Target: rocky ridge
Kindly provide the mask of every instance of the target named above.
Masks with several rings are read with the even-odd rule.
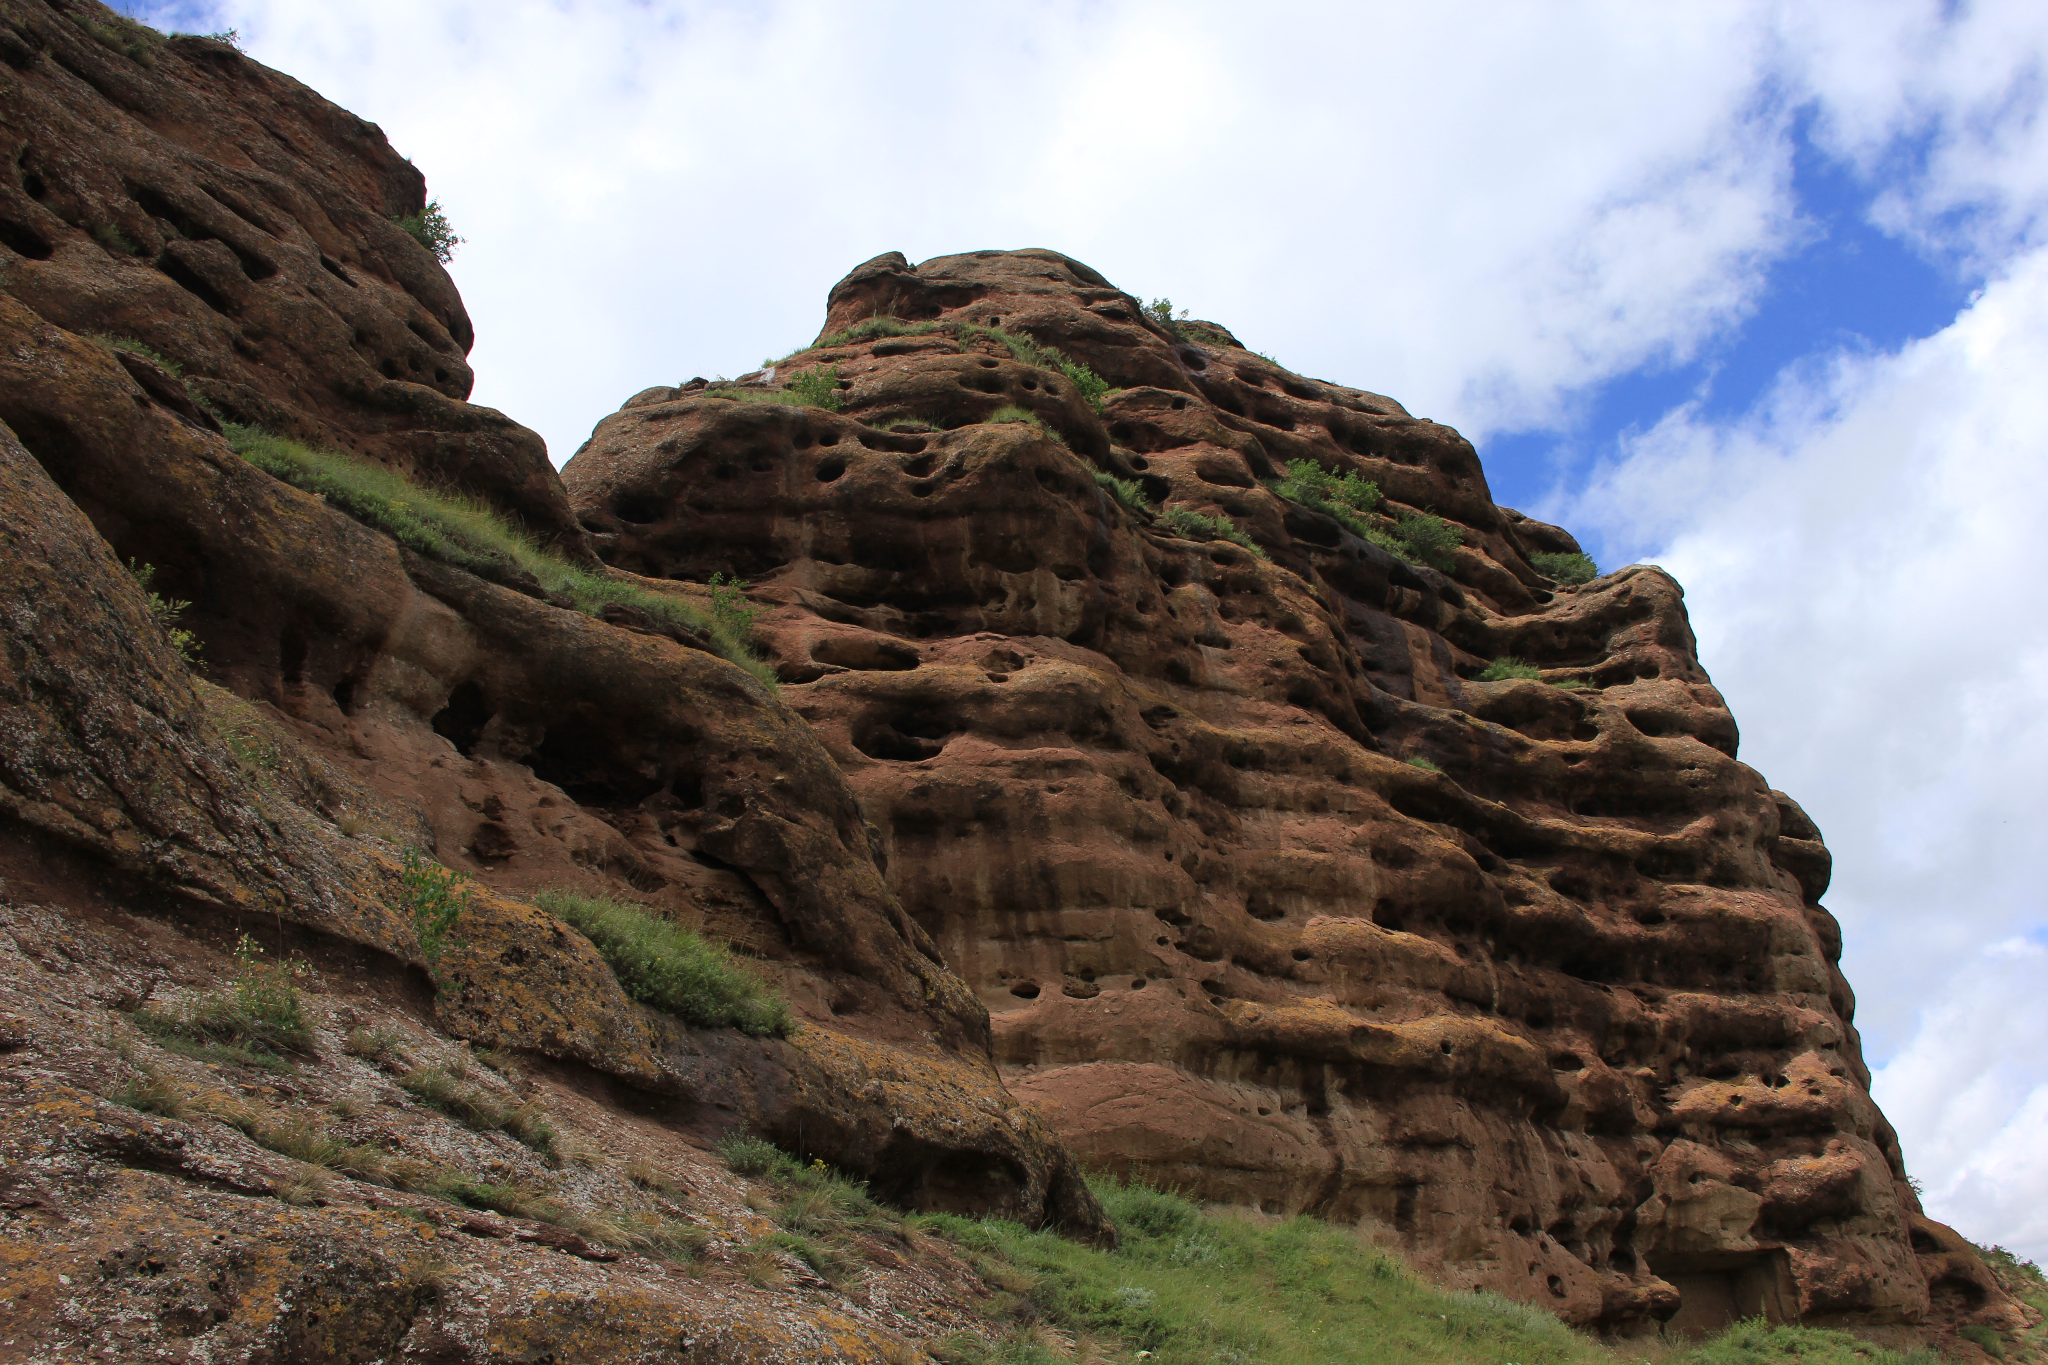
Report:
[[[1733,760],[1735,729],[1694,659],[1675,583],[1646,568],[1561,590],[1526,561],[1571,539],[1492,505],[1471,447],[1384,399],[1293,376],[1207,324],[1172,333],[1086,267],[1046,251],[870,262],[833,291],[823,340],[876,317],[905,325],[804,353],[730,390],[650,389],[606,421],[558,480],[536,435],[467,401],[469,325],[447,273],[392,220],[424,206],[424,185],[375,129],[216,40],[160,37],[87,0],[0,0],[0,697],[0,1223],[1,1345],[193,1359],[917,1360],[916,1341],[970,1321],[979,1281],[944,1253],[869,1237],[863,1286],[830,1284],[768,1241],[772,1224],[707,1148],[745,1130],[851,1172],[899,1207],[995,1213],[1107,1237],[1074,1156],[1246,1206],[1358,1222],[1450,1283],[1492,1285],[1614,1332],[1744,1310],[1883,1323],[2017,1313],[1960,1240],[1921,1219],[1861,1070],[1821,894],[1827,853],[1794,805]],[[477,575],[413,550],[234,455],[223,422],[258,427],[480,497],[607,581],[702,606],[712,573],[749,574],[780,693],[644,614],[579,611],[520,574]],[[589,942],[529,902],[544,887],[620,896],[741,946],[804,1022],[788,1041],[692,1027],[631,1000]],[[310,1041],[285,1074],[164,1049],[134,1023],[220,991],[249,954],[298,964]],[[1410,564],[1263,483],[1295,457],[1376,477],[1394,508],[1432,509],[1468,532],[1449,574]],[[401,908],[408,849],[467,873],[479,889],[439,953]],[[1105,493],[1096,473],[1131,479],[1156,503],[1224,514],[1262,549],[1191,539]],[[423,1072],[451,1077],[476,1113],[540,1112],[560,1138],[537,1145],[424,1100]],[[186,608],[205,668],[178,657],[127,564]],[[1586,689],[1473,682],[1475,663],[1511,651]],[[693,1269],[620,1229],[676,1225],[707,1248]],[[523,1193],[479,1214],[446,1195],[455,1172]],[[835,368],[840,409],[791,405],[785,385]],[[1121,385],[1099,410],[1039,342]]]

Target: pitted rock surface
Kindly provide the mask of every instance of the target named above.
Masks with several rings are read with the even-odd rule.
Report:
[[[1737,759],[1737,725],[1698,660],[1677,582],[1642,564],[1572,587],[1538,573],[1530,554],[1579,549],[1568,533],[1494,504],[1472,446],[1386,397],[1290,373],[1210,323],[1163,324],[1086,265],[1037,249],[867,262],[833,289],[820,342],[736,387],[653,388],[603,420],[563,474],[579,518],[608,562],[639,574],[703,583],[719,572],[749,576],[786,696],[823,738],[880,833],[891,889],[990,1010],[1005,1078],[1087,1163],[1226,1202],[1368,1225],[1453,1285],[1498,1289],[1584,1324],[1704,1328],[1737,1315],[1913,1322],[1954,1274],[1914,1251],[1917,1210],[1892,1129],[1871,1099],[1825,892],[1829,853],[1799,805]],[[1386,513],[1433,512],[1463,530],[1449,573],[1408,561],[1268,487],[1297,458],[1377,482]],[[1266,552],[1182,537],[1098,487],[1098,473],[1139,481],[1151,503],[1227,517]],[[1097,413],[1068,376],[1021,359],[990,327],[1055,348],[1116,386]],[[840,409],[777,403],[778,389],[809,370],[837,372]],[[1499,655],[1536,664],[1539,680],[1478,681]],[[869,318],[896,319],[898,335],[843,336]],[[988,420],[1009,405],[1038,421]]]

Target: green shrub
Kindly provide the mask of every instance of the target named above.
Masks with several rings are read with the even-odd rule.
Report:
[[[1326,471],[1308,459],[1289,460],[1286,478],[1267,482],[1270,489],[1277,495],[1331,517],[1360,538],[1390,550],[1405,559],[1414,559],[1413,551],[1405,542],[1379,529],[1366,519],[1379,504],[1381,494],[1377,484],[1348,471],[1340,477]]]
[[[1583,584],[1598,576],[1597,568],[1591,557],[1583,553],[1548,552],[1531,555],[1529,562],[1538,572],[1559,583],[1569,585]]]
[[[1536,679],[1540,677],[1540,671],[1536,666],[1528,664],[1513,656],[1503,656],[1493,659],[1476,677],[1476,681],[1489,682],[1519,679]]]
[[[475,891],[467,874],[447,868],[408,849],[403,855],[401,878],[404,899],[403,908],[416,931],[423,955],[429,964],[437,960],[446,944],[448,934],[459,917],[470,907]]]
[[[587,936],[611,967],[628,996],[702,1027],[732,1027],[756,1037],[787,1037],[797,1025],[786,1003],[776,997],[724,947],[636,906],[562,891],[545,891],[533,897],[533,904],[565,921]]]
[[[1110,494],[1118,503],[1135,512],[1149,512],[1153,510],[1138,482],[1122,478],[1103,470],[1098,469],[1092,472],[1096,484]]]
[[[831,411],[840,411],[844,406],[844,396],[840,388],[840,368],[834,365],[804,371],[794,376],[788,381],[787,390],[797,406],[815,407]]]
[[[139,562],[131,557],[125,564],[139,588],[144,592],[147,606],[153,621],[164,633],[167,641],[188,665],[198,666],[202,663],[200,642],[194,632],[179,627],[176,623],[192,604],[186,600],[170,600],[162,597],[152,589],[156,570],[154,565]]]
[[[456,246],[463,244],[464,240],[456,235],[437,201],[429,201],[421,211],[412,214],[395,216],[392,221],[431,253],[437,261],[445,265],[450,262]]]
[[[234,952],[240,967],[227,991],[202,994],[178,1011],[138,1010],[133,1018],[137,1026],[161,1042],[190,1044],[200,1050],[193,1055],[238,1062],[266,1061],[274,1065],[282,1054],[310,1055],[313,1050],[313,1029],[294,978],[304,967],[295,961],[282,964],[265,962],[261,945],[244,933]]]
[[[716,1143],[717,1153],[735,1173],[751,1178],[790,1177],[799,1168],[795,1159],[770,1142],[750,1135],[730,1135]]]
[[[1217,515],[1202,514],[1185,507],[1173,507],[1160,513],[1157,521],[1175,534],[1185,538],[1200,540],[1225,539],[1241,546],[1260,559],[1269,558],[1265,550],[1227,518]]]
[[[1413,756],[1404,760],[1407,765],[1427,772],[1438,773],[1443,772],[1440,767],[1428,758],[1420,756]]]
[[[1185,339],[1182,323],[1188,321],[1188,310],[1181,309],[1177,318],[1170,299],[1159,296],[1146,305],[1144,311],[1163,329],[1177,340]]]
[[[1433,514],[1411,512],[1400,515],[1396,533],[1414,560],[1425,563],[1443,572],[1449,572],[1456,566],[1452,549],[1463,543],[1464,531]]]
[[[1287,477],[1276,485],[1276,490],[1284,489],[1283,495],[1299,501],[1339,506],[1356,515],[1369,514],[1377,508],[1382,494],[1376,483],[1349,471],[1340,476],[1325,470],[1310,460],[1297,458],[1286,462]]]
[[[539,547],[497,511],[474,499],[422,488],[397,473],[334,451],[318,451],[246,426],[229,425],[226,430],[232,448],[248,462],[283,481],[324,498],[331,505],[418,552],[487,577],[502,577],[508,569],[531,575],[547,590],[594,617],[613,603],[630,608],[689,632],[706,636],[717,653],[745,669],[772,692],[777,687],[773,672],[753,651],[748,641],[733,636],[686,603],[602,570],[587,570]]]

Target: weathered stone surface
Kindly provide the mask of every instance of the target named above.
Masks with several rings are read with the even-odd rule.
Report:
[[[832,290],[822,341],[872,316],[946,327],[815,347],[748,381],[770,388],[811,367],[838,366],[842,410],[735,401],[697,387],[648,390],[600,423],[563,478],[603,557],[636,573],[700,582],[721,571],[752,577],[786,695],[823,737],[880,832],[892,889],[990,1009],[1007,1080],[1088,1163],[1276,1213],[1307,1211],[1376,1229],[1453,1285],[1500,1289],[1579,1322],[1628,1332],[1671,1317],[1699,1329],[1741,1312],[1869,1322],[1920,1321],[1943,1264],[1915,1255],[1915,1206],[1892,1130],[1870,1099],[1825,891],[1829,856],[1798,805],[1736,759],[1737,726],[1697,659],[1678,584],[1657,567],[1631,566],[1576,588],[1546,580],[1528,556],[1579,548],[1567,533],[1494,505],[1471,445],[1384,397],[1291,374],[1205,323],[1169,330],[1090,269],[1047,250],[869,261]],[[1433,511],[1463,530],[1449,573],[1404,560],[1265,486],[1293,458],[1375,480],[1390,512]],[[1152,501],[1228,517],[1269,554],[1181,538],[1098,487],[1098,472],[1139,481]],[[1096,414],[1070,381],[955,323],[999,327],[1056,347],[1119,386]],[[1477,681],[1488,660],[1510,654],[1540,667],[1539,680]],[[986,420],[1005,403],[1031,410],[1044,426]]]
[[[540,437],[497,412],[470,404],[472,327],[454,285],[434,256],[392,221],[424,206],[424,180],[375,127],[222,43],[196,38],[137,37],[145,61],[93,36],[135,34],[102,5],[0,0],[6,56],[0,67],[0,151],[11,170],[0,182],[0,273],[6,289],[44,317],[74,332],[137,339],[180,366],[192,389],[224,416],[323,446],[341,448],[489,499],[574,555],[584,551]]]

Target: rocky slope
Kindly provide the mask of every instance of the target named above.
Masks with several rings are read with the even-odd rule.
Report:
[[[1830,855],[1799,805],[1737,759],[1737,725],[1698,662],[1677,582],[1639,565],[1573,587],[1545,578],[1529,556],[1579,550],[1568,534],[1495,505],[1471,445],[1385,397],[1292,374],[1211,324],[1164,322],[1086,266],[1047,250],[870,260],[833,289],[819,343],[735,388],[648,389],[603,422],[563,472],[577,515],[608,563],[655,577],[751,576],[789,701],[820,734],[881,833],[890,887],[990,1010],[1005,1078],[1089,1164],[1264,1210],[1363,1223],[1453,1285],[1493,1288],[1607,1330],[1706,1328],[1737,1316],[1917,1322],[1934,1308],[2003,1311],[1990,1279],[1917,1210],[1892,1130],[1871,1100],[1825,892]],[[1375,481],[1386,501],[1362,529],[1274,486],[1296,460]],[[1426,511],[1463,532],[1441,571],[1357,534]],[[1098,474],[1133,480],[1154,506],[1225,517],[1258,548],[1187,534],[1100,484]],[[757,401],[822,374],[836,383],[837,411]],[[1096,411],[1080,379],[1011,337],[1053,348],[1116,386]],[[1479,680],[1502,655],[1534,663],[1540,677]]]
[[[1126,1171],[1238,1204],[1358,1223],[1454,1285],[1490,1285],[1612,1331],[1707,1325],[1737,1310],[1886,1324],[2017,1312],[1954,1234],[1920,1219],[1888,1129],[1868,1098],[1822,892],[1828,855],[1796,806],[1734,760],[1735,728],[1694,658],[1676,584],[1646,568],[1563,589],[1527,561],[1571,539],[1492,505],[1470,446],[1385,399],[1293,376],[1206,324],[1172,335],[1089,269],[1047,251],[869,263],[834,290],[824,337],[873,317],[911,324],[801,355],[730,390],[650,389],[604,422],[559,479],[534,433],[467,401],[469,325],[446,272],[394,219],[422,209],[425,187],[377,130],[218,41],[158,36],[87,0],[0,0],[0,1021],[0,1359],[914,1360],[985,1293],[969,1266],[876,1225],[851,1234],[866,1275],[825,1277],[776,1239],[785,1209],[707,1154],[717,1138],[751,1131],[854,1174],[897,1207],[991,1213],[1108,1237],[1079,1165]],[[222,425],[256,427],[480,497],[607,585],[702,606],[713,573],[751,575],[779,693],[658,613],[582,610],[526,573],[433,557],[248,463]],[[592,944],[531,902],[547,887],[627,899],[742,946],[803,1022],[788,1040],[692,1026],[631,999]],[[1432,509],[1466,529],[1448,573],[1412,564],[1263,482],[1301,458],[1376,478],[1394,509]],[[307,1031],[281,1068],[137,1027],[292,972]],[[406,908],[415,849],[478,887],[444,946]],[[1130,478],[1154,504],[1222,513],[1259,547],[1181,537],[1156,513],[1108,496],[1096,474]],[[129,564],[185,610],[203,666],[179,657]],[[1480,663],[1510,652],[1546,666],[1545,681],[1476,682]],[[1121,386],[1101,406],[1035,337]]]

